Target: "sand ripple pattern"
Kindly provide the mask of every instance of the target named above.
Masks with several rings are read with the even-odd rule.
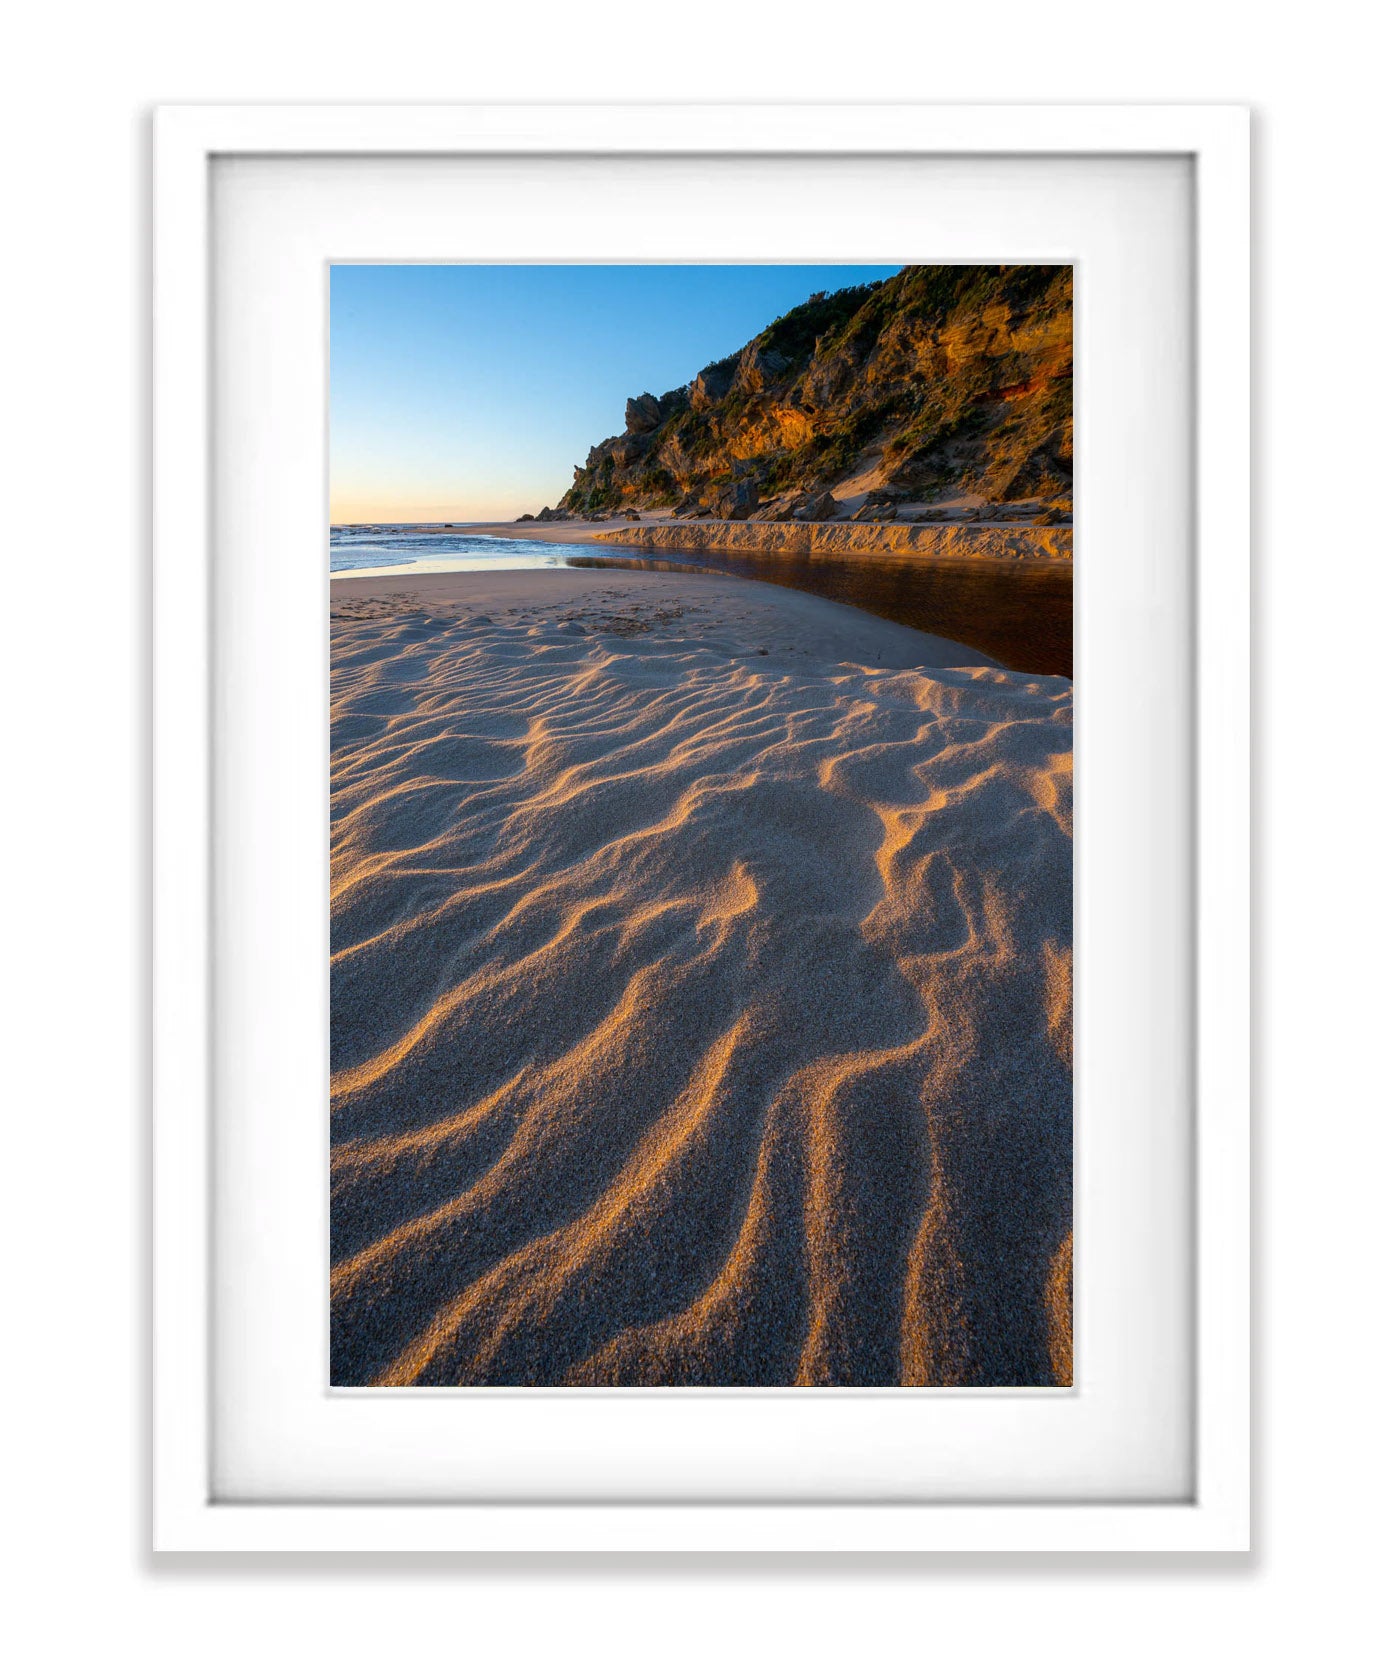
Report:
[[[408,609],[389,596],[336,609],[332,627],[332,1380],[337,1384],[1045,1385],[1071,1382],[1070,685],[993,670],[880,669],[741,645],[653,595],[638,612],[452,616]]]

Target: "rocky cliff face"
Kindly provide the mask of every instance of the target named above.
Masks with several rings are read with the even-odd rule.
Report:
[[[734,520],[919,517],[918,510],[967,498],[1001,506],[1018,503],[1043,524],[1069,520],[1072,489],[1072,270],[1064,267],[908,267],[886,282],[813,297],[772,324],[738,352],[700,371],[688,387],[628,400],[622,433],[593,447],[559,508],[595,517],[631,506]]]

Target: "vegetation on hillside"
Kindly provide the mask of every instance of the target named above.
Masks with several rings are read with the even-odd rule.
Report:
[[[737,352],[701,370],[690,384],[656,399],[647,392],[627,403],[626,431],[593,447],[560,506],[594,516],[629,506],[713,513],[732,518],[791,516],[792,507],[832,494],[847,501],[935,502],[973,493],[995,503],[1034,498],[1067,517],[1072,495],[1072,270],[1064,267],[923,266],[906,268],[886,282],[817,294],[776,320]]]

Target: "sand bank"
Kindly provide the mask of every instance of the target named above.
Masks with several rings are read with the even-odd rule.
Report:
[[[864,554],[1000,560],[1072,560],[1072,531],[1069,527],[924,525],[831,522],[784,523],[703,520],[647,525],[630,525],[595,537],[600,542],[651,549],[717,548],[770,553],[857,556]]]
[[[987,668],[967,649],[794,591],[697,575],[548,571],[332,581],[332,1367],[337,1384],[1049,1384],[1070,1381],[1070,685]]]

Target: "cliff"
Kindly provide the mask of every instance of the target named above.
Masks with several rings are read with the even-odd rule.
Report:
[[[921,511],[966,502],[996,505],[1032,524],[1068,524],[1072,502],[1072,271],[1065,267],[909,266],[886,282],[815,296],[777,320],[734,354],[699,371],[690,384],[657,397],[646,391],[626,402],[623,432],[592,447],[559,510],[594,517],[631,506],[734,521],[918,518]]]

